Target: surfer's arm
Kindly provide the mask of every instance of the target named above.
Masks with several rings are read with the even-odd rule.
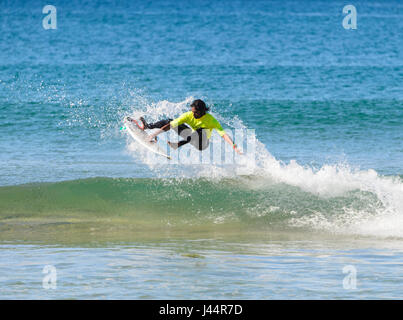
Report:
[[[239,154],[243,154],[237,147],[232,140],[225,131],[220,124],[214,117],[211,124],[211,127],[215,129],[220,136],[229,144],[230,144],[235,151]]]
[[[174,120],[170,121],[167,125],[165,125],[159,130],[153,134],[150,135],[149,138],[151,140],[161,133],[169,130],[172,128],[174,128],[188,121],[189,116],[192,112],[191,111],[183,114],[179,117]]]
[[[225,132],[222,136],[223,139],[232,146],[235,151],[239,154],[242,155],[243,153],[238,149],[236,144],[234,144],[234,143],[230,137],[229,137]]]

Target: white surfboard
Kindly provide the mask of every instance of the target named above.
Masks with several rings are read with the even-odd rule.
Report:
[[[152,152],[167,158],[171,160],[171,157],[166,154],[159,146],[157,142],[151,141],[149,141],[149,136],[146,132],[142,130],[135,124],[129,120],[125,116],[124,121],[125,127],[132,138],[148,150]]]

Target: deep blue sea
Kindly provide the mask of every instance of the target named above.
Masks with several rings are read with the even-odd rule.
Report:
[[[0,288],[0,299],[50,298],[220,299],[365,299],[402,298],[403,294],[403,30],[403,3],[397,0],[375,1],[183,1],[50,1],[56,10],[56,29],[43,29],[45,1],[0,1]],[[254,139],[255,153],[236,158],[236,163],[174,163],[153,158],[129,137],[122,121],[124,116],[144,116],[150,121],[176,117],[187,111],[193,99],[203,99],[230,136],[240,129]],[[352,4],[357,8],[357,29],[343,28],[343,6]],[[45,287],[42,270],[48,264],[57,270],[57,289]],[[188,145],[170,155],[196,160],[201,156]],[[352,269],[356,282],[349,286],[343,281]],[[211,147],[221,145],[220,137],[214,132]],[[161,134],[160,145],[166,149],[166,137]],[[222,154],[232,153],[228,144]]]

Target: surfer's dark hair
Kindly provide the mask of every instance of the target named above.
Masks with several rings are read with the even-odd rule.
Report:
[[[197,111],[205,112],[209,111],[209,109],[206,105],[205,102],[199,99],[196,100],[195,100],[191,103],[190,107],[194,107]]]

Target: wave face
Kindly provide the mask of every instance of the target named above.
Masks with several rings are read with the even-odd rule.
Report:
[[[91,221],[95,225],[99,222],[106,222],[111,224],[136,225],[144,231],[157,228],[168,229],[173,227],[222,228],[236,231],[240,230],[257,231],[300,231],[309,233],[324,232],[339,235],[351,234],[355,235],[403,238],[403,214],[401,193],[403,189],[402,177],[378,177],[374,171],[352,173],[345,169],[323,168],[316,173],[293,164],[282,169],[289,175],[245,176],[234,178],[206,179],[148,179],[98,178],[60,182],[0,187],[0,218],[3,223],[19,221],[45,221],[52,219],[79,221]]]
[[[238,233],[243,230],[262,230],[268,234],[278,230],[300,230],[308,234],[325,233],[360,236],[401,238],[403,234],[402,174],[403,142],[402,38],[402,5],[396,0],[359,4],[365,16],[357,30],[350,32],[341,27],[343,6],[327,1],[287,1],[275,4],[265,1],[195,1],[188,5],[175,1],[144,3],[129,1],[60,1],[56,4],[60,25],[57,31],[44,31],[41,22],[42,1],[8,1],[0,7],[1,24],[0,63],[0,233],[10,227],[50,223],[81,222],[93,225],[105,223],[120,227],[127,226],[143,230],[179,228],[228,229]],[[238,163],[244,170],[224,165],[170,165],[150,163],[147,156],[121,129],[123,116],[144,117],[149,121],[176,117],[187,110],[194,98],[202,98],[225,129],[255,130],[256,159],[244,158]],[[167,134],[160,136],[160,146],[166,146]],[[222,142],[214,132],[212,144]],[[176,153],[191,151],[188,145]]]

